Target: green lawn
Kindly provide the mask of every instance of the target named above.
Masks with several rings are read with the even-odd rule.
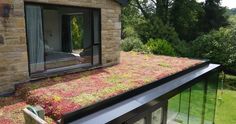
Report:
[[[236,91],[228,90],[219,90],[218,95],[217,111],[216,116],[216,124],[236,124]]]
[[[228,76],[227,74],[225,84],[225,88],[223,91],[222,89],[218,91],[218,98],[217,107],[216,120],[216,124],[236,124],[236,91],[231,89],[233,88],[228,86],[233,83],[236,84],[236,76]]]

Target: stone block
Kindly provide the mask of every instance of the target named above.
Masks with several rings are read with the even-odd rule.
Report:
[[[45,113],[43,108],[39,106],[33,106],[31,107],[31,106],[24,109],[23,110],[25,120],[25,124],[49,124],[45,121],[44,120]]]
[[[0,45],[4,44],[4,39],[3,35],[0,34]]]

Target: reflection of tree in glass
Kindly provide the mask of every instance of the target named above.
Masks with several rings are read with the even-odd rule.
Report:
[[[84,33],[83,26],[83,17],[79,15],[75,16],[72,16],[71,20],[72,34],[72,38],[73,48],[74,50],[83,49],[83,37]]]

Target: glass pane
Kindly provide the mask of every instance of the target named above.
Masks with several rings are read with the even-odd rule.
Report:
[[[140,120],[135,122],[134,124],[145,124],[145,119],[143,118],[144,119],[140,119]]]
[[[215,109],[216,105],[215,102],[216,104],[216,100],[217,84],[218,74],[213,74],[215,75],[211,75],[208,79],[208,83],[207,96],[205,110],[205,117],[204,124],[213,124],[214,120]]]
[[[100,64],[100,46],[94,46],[93,53],[93,65],[97,65]]]
[[[205,80],[204,80],[200,82],[199,82],[192,87],[191,90],[191,98],[190,107],[189,120],[189,124],[200,124],[202,123],[203,111],[204,98],[204,94]]]
[[[94,10],[93,13],[94,23],[93,21],[94,29],[94,42],[95,44],[99,44],[100,42],[100,12],[98,10]]]
[[[178,123],[185,124],[187,124],[188,120],[188,113],[189,107],[190,93],[190,89],[189,89],[185,90],[185,91],[181,93],[180,100],[180,107],[179,112],[177,116],[174,121]]]
[[[84,19],[82,13],[81,15],[77,15],[71,16],[72,21],[71,19],[72,33],[71,31],[72,35],[72,39],[73,49],[73,53],[79,53],[83,50],[84,46]]]
[[[30,72],[33,73],[41,71],[44,71],[44,48],[43,35],[42,22],[42,18],[41,7],[37,6],[26,5],[26,16],[27,34],[28,44],[29,52],[30,68]]]
[[[167,117],[168,122],[170,122],[174,120],[175,120],[175,119],[177,116],[179,112],[180,106],[179,102],[180,104],[180,97],[181,99],[180,95],[181,94],[177,95],[176,96],[171,98],[170,100],[169,98],[168,105],[168,119]]]
[[[154,124],[161,124],[162,120],[162,108],[161,108],[157,110],[152,113],[152,118],[151,123]]]
[[[89,66],[92,64],[92,43],[91,36],[92,38],[91,27],[91,15],[89,9],[76,9],[64,7],[58,7],[55,9],[44,9],[44,19],[43,17],[44,23],[45,45],[45,49],[46,69],[50,69],[62,67],[72,66],[76,65],[80,67]]]

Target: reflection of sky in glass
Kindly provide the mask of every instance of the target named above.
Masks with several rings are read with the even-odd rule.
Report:
[[[229,8],[236,8],[236,1],[234,0],[222,0],[222,6],[225,6]],[[196,0],[200,2],[206,1],[204,0]]]

